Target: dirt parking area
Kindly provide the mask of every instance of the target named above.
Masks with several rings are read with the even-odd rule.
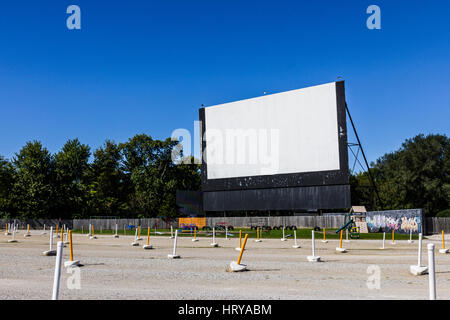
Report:
[[[134,237],[130,236],[100,236],[96,239],[90,239],[85,235],[74,235],[74,258],[84,265],[79,269],[80,289],[71,287],[75,274],[70,273],[63,267],[61,276],[60,299],[259,299],[428,299],[428,275],[414,276],[409,273],[409,266],[417,263],[417,241],[411,244],[406,241],[397,241],[394,245],[387,240],[385,249],[380,251],[381,241],[369,240],[352,240],[342,244],[349,252],[337,253],[335,249],[340,243],[331,239],[327,244],[316,239],[316,253],[324,261],[319,263],[308,262],[306,257],[311,254],[311,241],[299,240],[300,249],[292,248],[294,240],[266,239],[258,243],[249,239],[241,262],[248,265],[248,271],[237,273],[225,272],[231,261],[236,261],[239,253],[234,249],[240,245],[238,239],[216,239],[220,247],[211,248],[211,238],[199,238],[199,242],[192,242],[190,238],[179,238],[177,252],[182,259],[168,259],[167,255],[173,251],[173,240],[165,236],[150,236],[151,250],[144,250],[145,238],[138,247],[131,246]],[[48,234],[42,235],[40,231],[32,232],[32,236],[25,238],[23,230],[15,236],[19,243],[7,243],[11,236],[0,234],[0,299],[51,299],[55,264],[56,258],[41,255],[49,246]],[[441,243],[437,235],[424,241],[422,264],[427,265],[427,243],[435,242],[437,299],[450,299],[450,254],[440,254]],[[69,259],[69,245],[64,250],[63,262]]]

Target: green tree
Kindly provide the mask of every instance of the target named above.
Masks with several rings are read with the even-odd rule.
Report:
[[[17,153],[13,159],[13,164],[15,168],[15,175],[12,196],[18,215],[23,218],[33,218],[54,217],[53,206],[53,191],[52,187],[54,179],[53,178],[54,167],[53,158],[47,149],[43,147],[41,143],[37,141],[27,142],[25,146]]]
[[[438,212],[450,207],[450,139],[444,135],[434,134],[436,135],[418,135],[411,139],[407,139],[399,150],[384,155],[371,165],[373,169],[371,169],[376,181],[382,203],[383,209],[418,208],[424,208],[427,215],[434,215]],[[352,185],[352,194],[361,198],[351,199],[354,201],[371,203],[367,194],[358,193],[358,186],[366,184],[367,172],[356,177],[357,183]]]
[[[128,200],[131,189],[130,183],[128,178],[124,173],[121,167],[122,154],[119,147],[115,142],[107,140],[103,147],[97,149],[94,153],[94,160],[91,166],[90,172],[89,199],[89,208],[90,214],[99,216],[103,215],[116,216],[125,216],[129,211]]]
[[[133,192],[130,198],[130,205],[139,216],[155,216],[159,215],[172,216],[176,214],[175,196],[177,187],[183,185],[182,179],[180,179],[180,173],[182,172],[172,160],[172,151],[178,142],[173,141],[169,138],[163,141],[159,140],[154,140],[149,136],[143,134],[135,136],[125,143],[121,144],[121,149],[124,156],[124,171],[128,174],[133,185]]]
[[[14,169],[11,163],[0,156],[0,215],[5,217],[10,215],[14,215],[14,210],[12,200],[12,190],[14,183]]]
[[[86,184],[87,176],[87,172],[89,168],[90,147],[81,143],[77,138],[66,142],[61,151],[54,156],[55,180],[54,184],[55,202],[56,209],[61,218],[81,217],[85,212],[88,195],[88,189]]]

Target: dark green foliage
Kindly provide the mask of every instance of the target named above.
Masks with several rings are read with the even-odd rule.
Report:
[[[172,149],[178,142],[170,140],[153,140],[150,136],[140,134],[119,145],[109,140],[94,152],[92,162],[89,161],[91,154],[89,146],[81,144],[78,139],[68,140],[59,153],[52,155],[37,141],[27,143],[14,158],[11,162],[0,157],[0,216],[5,217],[36,218],[79,218],[93,216],[148,217],[157,216],[174,216],[177,212],[175,200],[176,189],[196,190],[200,189],[200,177],[199,164],[182,164],[182,154],[179,155],[180,164],[174,164],[172,160]]]
[[[26,218],[53,217],[52,202],[54,194],[52,186],[54,179],[54,166],[53,157],[46,148],[45,149],[39,141],[28,142],[15,156],[12,162],[15,170],[15,175],[11,197],[15,211],[19,217]]]
[[[450,218],[450,209],[446,209],[446,210],[441,211],[438,213],[437,213],[436,217],[446,217]]]
[[[440,211],[450,207],[450,139],[444,135],[419,135],[404,142],[399,150],[386,154],[373,163],[371,169],[376,181],[382,203],[381,208],[386,209],[423,208],[427,215],[434,216]],[[373,193],[367,191],[368,181],[367,172],[352,177],[352,203],[367,205],[371,208],[375,207],[373,199]]]

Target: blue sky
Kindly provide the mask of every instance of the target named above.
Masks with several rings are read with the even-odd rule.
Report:
[[[193,131],[193,121],[198,119],[198,108],[262,95],[264,91],[274,93],[334,81],[340,76],[346,81],[347,101],[369,160],[373,161],[385,153],[398,149],[403,141],[419,133],[433,133],[450,134],[450,29],[449,24],[450,2],[446,0],[422,1],[363,1],[264,1],[236,0],[82,1],[19,1],[2,2],[0,12],[0,155],[10,158],[29,140],[39,140],[52,152],[57,152],[67,139],[78,138],[95,149],[107,139],[123,142],[137,133],[145,133],[160,139],[168,137],[175,128],[185,128]],[[81,30],[67,30],[66,25],[66,9],[71,3],[81,7]],[[376,3],[381,9],[381,30],[369,30],[366,26],[366,7]]]

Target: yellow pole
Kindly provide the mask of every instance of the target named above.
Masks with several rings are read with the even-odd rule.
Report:
[[[67,231],[69,232],[69,238],[70,254],[70,261],[73,261],[73,253],[72,238],[72,232],[71,230]]]
[[[139,225],[138,228],[138,238],[140,238],[140,230],[141,230]]]
[[[58,235],[58,224],[56,227],[56,238]]]
[[[63,228],[60,229],[61,233],[61,242],[63,242]]]
[[[444,233],[444,230],[442,230],[442,248],[445,249]]]
[[[196,238],[196,227],[194,227],[194,241]]]
[[[8,224],[6,222],[6,233],[8,233]]]
[[[392,243],[396,242],[395,241],[394,238],[395,240],[394,231],[395,230],[392,230]]]
[[[241,261],[244,250],[246,243],[247,242],[248,234],[245,234],[244,242],[243,243],[243,247],[242,245],[241,249],[237,263],[238,264],[240,264],[240,260]]]
[[[323,228],[323,240],[326,241],[326,230],[327,229]]]
[[[340,243],[339,248],[342,248],[342,242],[343,234],[343,230],[341,230],[340,235]]]
[[[257,240],[259,240],[259,226],[257,229]]]
[[[29,224],[27,224],[27,233],[29,233]]]
[[[94,229],[94,225],[92,225],[92,236],[93,238],[95,234]]]
[[[241,248],[242,247],[241,244],[241,240],[242,230],[240,230],[239,233],[239,247]]]
[[[149,241],[150,231],[150,227],[148,227],[147,243],[147,245],[149,245]]]

